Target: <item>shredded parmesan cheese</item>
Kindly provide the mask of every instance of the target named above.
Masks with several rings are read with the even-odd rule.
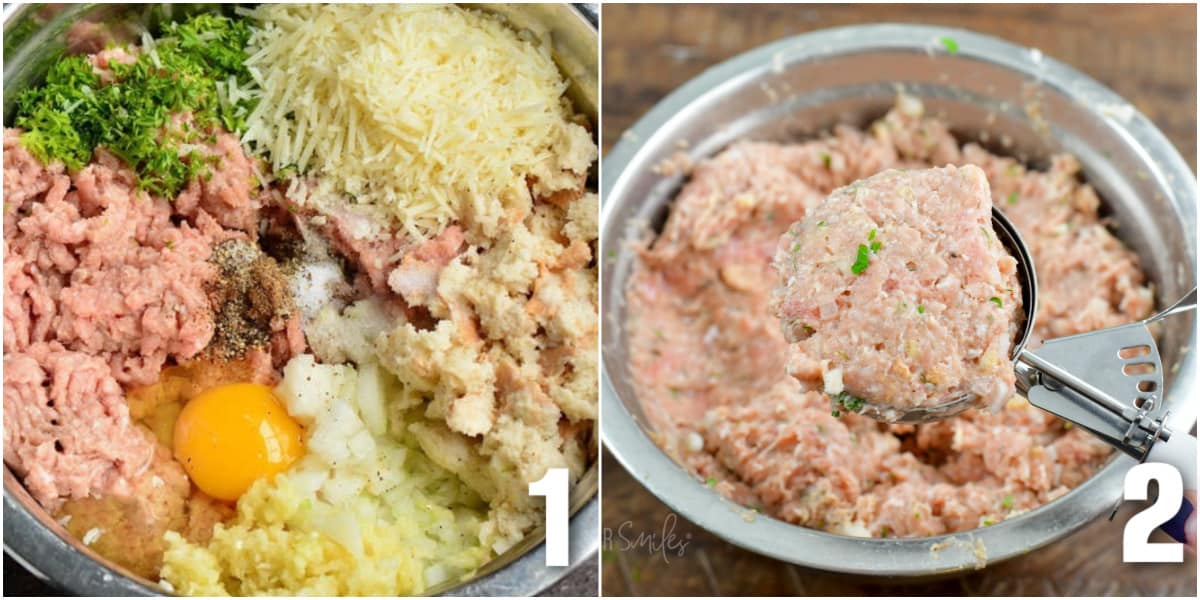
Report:
[[[572,121],[573,114],[563,95],[567,85],[542,41],[521,35],[494,16],[452,6],[356,5],[265,5],[252,12],[260,24],[251,38],[247,66],[261,92],[261,100],[249,118],[243,143],[268,158],[277,174],[293,169],[316,178],[312,184],[293,190],[293,200],[326,213],[351,209],[419,237],[429,237],[456,220],[482,236],[492,237],[529,213],[533,195],[544,197],[561,190],[579,189],[598,152],[587,129]],[[220,92],[231,98],[242,92],[225,85]]]

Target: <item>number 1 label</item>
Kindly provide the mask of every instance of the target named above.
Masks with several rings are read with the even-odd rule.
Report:
[[[546,566],[568,566],[568,470],[564,468],[550,468],[542,479],[529,484],[529,496],[542,496],[546,498],[545,522]]]

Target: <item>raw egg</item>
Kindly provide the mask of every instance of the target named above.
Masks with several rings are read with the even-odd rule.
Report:
[[[268,386],[248,383],[235,383],[209,389],[189,401],[180,413],[174,429],[174,454],[197,487],[210,496],[227,501],[235,501],[258,479],[271,476],[283,471],[302,455],[303,449],[300,427],[289,415]]]

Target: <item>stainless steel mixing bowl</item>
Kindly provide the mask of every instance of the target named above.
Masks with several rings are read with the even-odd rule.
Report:
[[[53,59],[66,48],[66,29],[81,20],[105,24],[121,37],[134,35],[143,28],[153,28],[164,20],[177,19],[199,11],[231,11],[233,6],[196,4],[104,5],[5,4],[4,11],[4,124],[11,124],[13,102],[18,91],[41,80]],[[69,592],[82,595],[114,596],[162,594],[158,586],[104,559],[72,537],[35,502],[6,465],[4,472],[4,551],[37,576]],[[597,462],[570,491],[569,567],[546,567],[543,529],[537,529],[521,542],[483,567],[474,579],[458,584],[443,584],[429,592],[455,596],[529,596],[546,589],[599,550],[598,466]],[[567,93],[580,111],[588,115],[594,127],[598,122],[598,14],[594,4],[541,4],[528,5],[474,4],[470,6],[502,15],[514,25],[549,43],[557,65],[571,83]]]
[[[601,243],[606,256],[602,278],[602,429],[605,444],[630,473],[661,500],[687,518],[735,545],[778,559],[826,571],[895,578],[928,577],[977,568],[1035,550],[1108,513],[1120,501],[1123,475],[1133,462],[1117,455],[1089,481],[1049,504],[996,525],[948,536],[912,539],[866,539],[829,534],[760,515],[751,516],[691,476],[654,444],[627,363],[624,292],[634,257],[624,249],[662,221],[683,178],[656,175],[651,167],[684,148],[693,159],[710,156],[738,138],[793,139],[810,135],[841,121],[863,125],[891,108],[899,88],[923,100],[928,112],[948,121],[956,135],[1041,166],[1054,151],[1074,153],[1120,226],[1116,234],[1139,254],[1160,303],[1170,303],[1196,283],[1196,184],[1188,165],[1152,123],[1122,98],[1092,79],[1034,50],[963,30],[900,24],[880,24],[832,29],[792,37],[748,52],[710,69],[674,92],[646,114],[602,161]],[[1161,344],[1169,371],[1166,385],[1172,428],[1189,430],[1197,417],[1196,330],[1191,316],[1163,333]],[[957,41],[959,51],[951,55],[938,41],[945,35]]]

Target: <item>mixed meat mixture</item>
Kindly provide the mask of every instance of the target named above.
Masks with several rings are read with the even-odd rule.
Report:
[[[1128,322],[1148,315],[1154,302],[1135,255],[1108,231],[1095,190],[1080,181],[1078,160],[1068,155],[1053,156],[1047,170],[1033,170],[974,144],[960,145],[941,121],[924,117],[920,103],[906,99],[866,131],[840,125],[829,136],[800,143],[740,142],[695,166],[661,233],[638,252],[640,259],[628,287],[630,367],[660,444],[673,457],[733,501],[799,525],[856,536],[927,536],[982,527],[1048,502],[1090,477],[1111,453],[1107,446],[1012,394],[997,412],[970,410],[953,419],[922,425],[888,425],[854,414],[833,415],[827,395],[788,375],[788,364],[799,362],[798,347],[789,345],[769,308],[771,291],[780,279],[769,263],[789,224],[803,219],[836,188],[889,169],[974,164],[986,173],[992,196],[1021,233],[1030,248],[1041,283],[1038,319],[1029,343]]]
[[[788,370],[808,389],[826,392],[842,409],[854,412],[865,402],[883,410],[882,415],[918,407],[938,407],[965,397],[976,406],[999,407],[1012,393],[1015,377],[1008,358],[1021,301],[1015,263],[993,231],[991,220],[992,200],[985,173],[973,164],[920,170],[889,170],[835,190],[782,236],[773,263],[780,279],[771,301],[772,312],[781,320],[785,338],[794,345]]]

